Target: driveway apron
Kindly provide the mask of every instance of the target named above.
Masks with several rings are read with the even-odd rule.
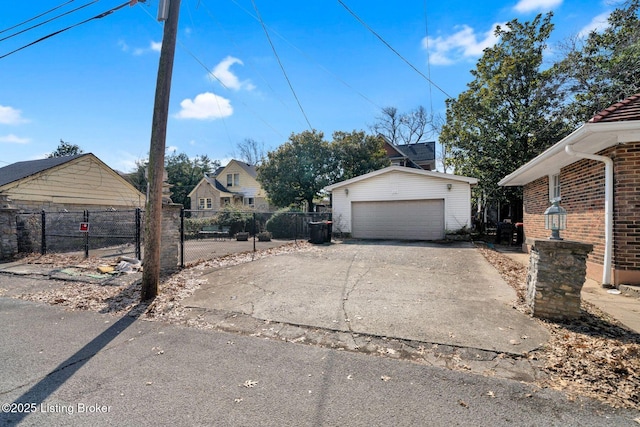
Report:
[[[376,241],[354,241],[317,247],[315,251],[284,254],[214,271],[206,275],[207,282],[183,303],[196,309],[248,314],[257,319],[346,332],[518,354],[529,352],[545,344],[550,336],[538,321],[512,308],[517,294],[471,244],[461,243],[450,245],[416,242]]]

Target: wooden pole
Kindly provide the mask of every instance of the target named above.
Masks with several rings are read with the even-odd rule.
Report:
[[[162,213],[162,194],[166,137],[172,74],[177,34],[180,0],[170,0],[169,12],[165,25],[159,62],[151,133],[148,176],[149,188],[149,195],[146,205],[144,255],[144,264],[141,295],[141,301],[151,300],[157,296],[160,277],[160,256]]]

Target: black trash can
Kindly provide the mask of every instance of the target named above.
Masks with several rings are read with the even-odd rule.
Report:
[[[325,242],[330,243],[332,238],[332,221],[324,221],[324,222],[326,225],[326,231]]]
[[[310,239],[310,243],[315,244],[320,244],[325,243],[326,237],[326,232],[327,226],[322,222],[309,222]]]

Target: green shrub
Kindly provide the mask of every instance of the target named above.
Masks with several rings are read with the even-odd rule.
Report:
[[[285,208],[275,213],[266,223],[266,230],[271,233],[272,237],[277,239],[280,238],[293,238],[296,234],[298,218],[300,211],[289,209],[291,208]]]

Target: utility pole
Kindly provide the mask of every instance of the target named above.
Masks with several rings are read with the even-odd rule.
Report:
[[[151,300],[157,296],[160,277],[160,256],[162,213],[162,194],[166,138],[171,83],[177,33],[180,4],[180,0],[166,0],[170,1],[165,23],[157,77],[150,145],[148,183],[149,181],[149,194],[146,205],[144,255],[144,264],[141,295],[141,301]],[[161,0],[160,5],[167,4]]]

